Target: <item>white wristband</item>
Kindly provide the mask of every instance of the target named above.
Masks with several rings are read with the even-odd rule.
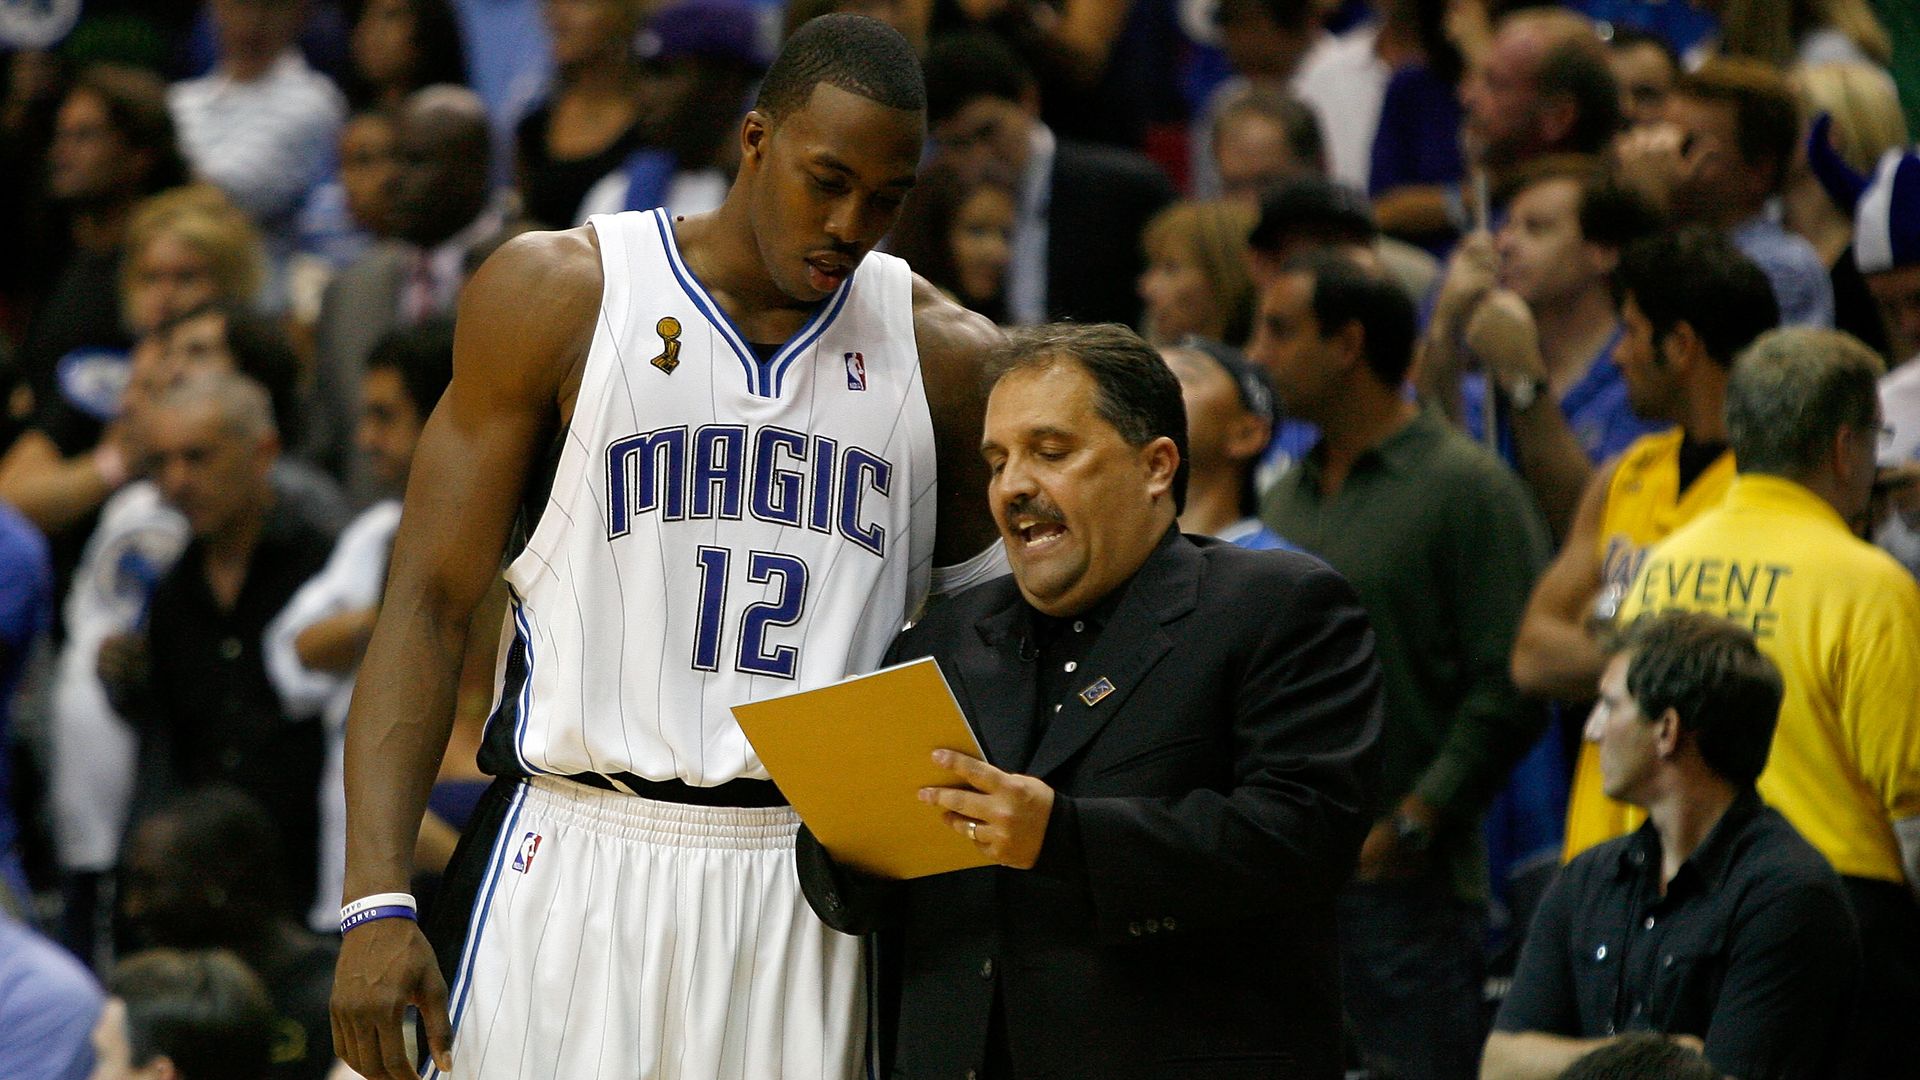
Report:
[[[346,905],[342,908],[340,917],[343,923],[361,912],[375,907],[390,906],[401,906],[418,912],[417,900],[409,893],[382,893],[367,896]]]

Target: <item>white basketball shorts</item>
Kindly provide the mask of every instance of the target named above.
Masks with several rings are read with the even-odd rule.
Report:
[[[826,928],[810,910],[799,888],[792,854],[799,821],[790,808],[711,808],[656,801],[543,777],[518,784],[491,852],[449,991],[454,1030],[452,1077],[469,1080],[851,1080],[864,1070],[868,1025],[864,943]]]

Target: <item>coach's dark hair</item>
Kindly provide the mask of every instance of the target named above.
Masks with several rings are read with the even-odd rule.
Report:
[[[399,378],[419,418],[423,422],[431,414],[451,380],[454,330],[452,319],[441,317],[390,332],[375,345],[367,360],[367,370],[392,370]]]
[[[788,39],[761,83],[754,108],[770,118],[778,119],[807,104],[815,86],[823,82],[893,109],[918,112],[926,109],[927,99],[920,65],[911,45],[897,30],[872,17],[846,13],[822,15],[804,24]]]
[[[1720,1080],[1720,1073],[1697,1052],[1675,1043],[1665,1035],[1651,1032],[1637,1032],[1622,1035],[1578,1059],[1561,1074],[1561,1080]]]
[[[1738,470],[1797,478],[1822,465],[1841,426],[1869,440],[1877,438],[1878,381],[1885,369],[1879,355],[1852,335],[1836,330],[1796,327],[1770,331],[1739,355],[1727,384],[1725,410],[1729,439]]]
[[[1697,612],[1670,610],[1635,621],[1611,643],[1614,654],[1629,656],[1625,688],[1644,718],[1651,723],[1672,708],[1683,730],[1693,735],[1701,758],[1712,771],[1741,788],[1755,783],[1766,763],[1783,695],[1783,683],[1776,665],[1758,649],[1753,633],[1724,619]]]
[[[1375,378],[1388,387],[1400,387],[1410,366],[1417,329],[1417,313],[1409,295],[1385,269],[1361,266],[1353,258],[1335,251],[1322,250],[1305,253],[1287,262],[1286,272],[1310,275],[1313,281],[1311,307],[1321,338],[1330,338],[1355,322],[1363,331],[1363,354],[1368,368]]]
[[[191,1080],[260,1080],[269,1068],[277,1020],[270,998],[260,979],[235,956],[223,950],[185,951],[154,949],[134,955],[118,964],[108,982],[108,991],[125,1002],[127,1037],[134,1067],[143,1067],[162,1055],[172,1061],[178,1074]]]
[[[939,125],[977,98],[988,97],[1019,103],[1036,84],[1031,69],[999,36],[984,31],[964,30],[944,34],[934,40],[926,58],[927,103],[929,124]]]
[[[1778,302],[1764,273],[1721,232],[1704,226],[1689,226],[1643,238],[1626,247],[1614,275],[1614,293],[1623,302],[1629,294],[1652,327],[1656,343],[1683,322],[1690,326],[1712,361],[1727,369],[1741,350],[1781,321]]]
[[[1178,380],[1155,349],[1131,329],[1118,323],[1082,324],[1060,323],[1010,331],[987,367],[994,384],[1015,370],[1044,369],[1068,359],[1078,362],[1096,382],[1096,412],[1131,446],[1139,448],[1162,436],[1173,440],[1179,459],[1171,487],[1176,515],[1184,510],[1189,470],[1188,434],[1184,401]]]

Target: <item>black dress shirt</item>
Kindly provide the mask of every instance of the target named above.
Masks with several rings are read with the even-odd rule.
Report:
[[[1565,866],[1541,903],[1495,1028],[1504,1032],[1532,1031],[1587,1039],[1641,1030],[1701,1037],[1714,1068],[1744,1080],[1825,1076],[1860,966],[1857,928],[1840,881],[1825,859],[1751,789],[1741,793],[1661,893],[1661,843],[1650,822],[1629,836],[1598,846]]]
[[[232,784],[259,801],[281,834],[288,896],[302,913],[315,891],[318,830],[318,785],[324,754],[324,736],[319,719],[288,720],[264,667],[264,631],[300,587],[323,567],[335,537],[307,502],[276,494],[232,608],[223,607],[211,592],[205,573],[205,543],[196,537],[157,588],[150,609],[148,630],[155,731],[171,762],[174,781],[189,788],[218,783]]]

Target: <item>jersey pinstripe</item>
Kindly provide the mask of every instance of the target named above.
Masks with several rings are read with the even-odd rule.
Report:
[[[550,493],[526,546],[505,572],[512,594],[497,696],[483,759],[491,769],[528,774],[625,773],[704,786],[767,775],[728,712],[734,704],[824,684],[876,666],[895,633],[926,594],[933,552],[934,439],[914,344],[911,275],[902,261],[871,253],[794,338],[763,360],[689,271],[675,245],[669,217],[660,210],[593,217],[605,278],[600,314]]]

